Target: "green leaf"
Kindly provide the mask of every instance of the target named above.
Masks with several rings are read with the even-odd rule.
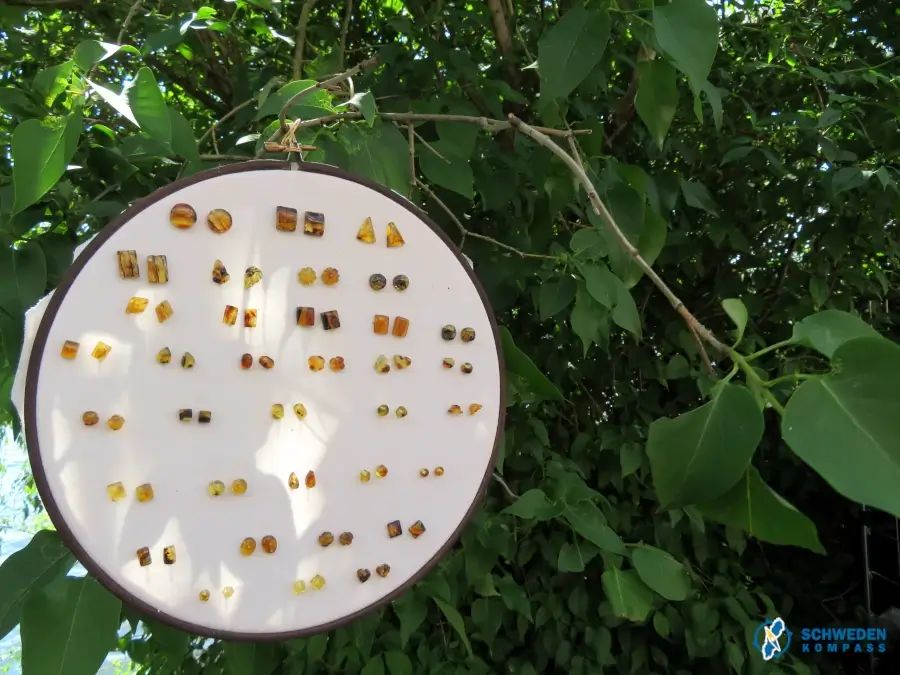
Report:
[[[370,659],[362,670],[360,675],[384,675],[385,669],[384,661],[381,654],[378,654]]]
[[[107,103],[128,120],[139,127],[139,125],[131,109],[128,101],[124,94],[117,94],[106,88],[91,81],[92,80],[86,79],[91,88]]]
[[[610,35],[610,18],[604,10],[588,9],[579,6],[568,11],[560,19],[540,40],[538,46],[538,67],[540,75],[540,98],[543,105],[549,104],[552,100],[565,98],[584,80],[589,76],[602,57]]]
[[[172,134],[171,146],[175,153],[187,161],[200,163],[200,155],[195,137],[190,124],[186,118],[179,112],[173,109],[168,110],[171,124]]]
[[[41,98],[46,107],[52,106],[57,97],[68,88],[75,65],[74,61],[70,60],[42,70],[34,77],[32,88]]]
[[[505,365],[508,370],[523,379],[530,385],[532,392],[542,400],[565,400],[561,392],[535,365],[527,355],[516,346],[508,329],[504,325],[500,330]]]
[[[366,130],[358,124],[347,128],[342,135],[350,154],[350,169],[402,194],[406,193],[410,180],[407,142],[396,128],[376,118],[371,130]]]
[[[89,71],[94,65],[107,59],[114,55],[120,51],[125,51],[140,56],[140,51],[134,47],[129,45],[120,45],[92,40],[85,40],[78,45],[74,51],[73,59],[75,64],[84,71]]]
[[[579,284],[574,305],[570,315],[570,322],[573,332],[582,340],[584,355],[586,355],[592,343],[600,343],[602,310],[591,298],[583,284]]]
[[[601,577],[601,584],[604,592],[612,607],[613,612],[616,616],[635,622],[641,622],[647,618],[652,607],[653,599],[653,593],[641,580],[636,571],[632,570],[622,571],[614,567],[608,567]]]
[[[810,347],[830,358],[839,347],[851,340],[863,337],[879,337],[879,333],[857,316],[838,310],[825,310],[807,317],[794,326],[792,338],[792,342]]]
[[[643,582],[651,589],[666,599],[672,601],[682,601],[687,598],[691,590],[691,580],[686,568],[667,552],[652,546],[643,545],[635,547],[632,551],[632,564]]]
[[[26,546],[12,554],[0,566],[0,640],[6,635],[19,623],[23,604],[31,592],[43,587],[66,574],[75,562],[74,557],[61,541],[57,532],[50,530],[41,530],[35,534]]]
[[[748,312],[746,307],[740,299],[730,298],[722,301],[723,308],[728,316],[735,324],[737,329],[736,334],[736,344],[740,342],[743,336],[748,320]]]
[[[512,515],[525,519],[534,520],[546,520],[553,517],[557,512],[543,491],[534,487],[524,493],[512,504],[500,513]]]
[[[293,104],[286,117],[290,119],[300,118],[305,119],[315,118],[334,111],[330,103],[330,98],[327,92],[321,89],[315,89]],[[268,116],[279,115],[285,104],[296,94],[318,84],[313,80],[297,80],[286,84],[275,93],[266,98],[264,103],[255,116],[254,122]]]
[[[658,498],[663,509],[709,501],[721,496],[737,483],[747,468],[764,431],[763,415],[752,393],[744,387],[732,384],[723,384],[717,397],[700,407],[672,419],[658,419],[650,425],[646,451],[649,458]]]
[[[589,228],[583,228],[575,232],[570,241],[570,248],[576,256],[582,256],[594,260],[607,255],[608,249],[608,245],[603,235],[595,229]]]
[[[717,51],[719,30],[716,10],[704,0],[673,0],[668,4],[653,9],[653,24],[658,44],[665,53],[671,57],[677,67],[690,78],[695,89],[699,89],[707,79]]]
[[[621,280],[616,279],[617,283],[617,287],[616,304],[612,311],[611,317],[614,323],[630,332],[639,340],[642,336],[642,330],[640,318],[636,305],[630,291]]]
[[[63,577],[30,594],[23,607],[21,631],[23,672],[60,675],[95,675],[111,649],[115,648],[120,620],[121,602],[91,577],[77,578]]]
[[[615,305],[618,295],[619,281],[603,263],[586,263],[579,267],[585,279],[587,291],[597,302],[608,309],[612,309]]]
[[[699,506],[704,516],[709,519],[727,526],[739,528],[759,540],[779,545],[797,546],[819,553],[826,553],[817,535],[815,524],[766,484],[755,467],[750,466],[740,481],[727,493],[718,499]]]
[[[460,613],[452,606],[436,598],[432,598],[461,639],[470,657],[472,656],[472,649],[465,630],[464,620]]]
[[[690,364],[684,356],[679,354],[672,357],[672,358],[666,366],[665,374],[665,378],[669,380],[679,379],[690,376]]]
[[[24,91],[18,88],[12,87],[0,87],[0,109],[12,115],[21,119],[25,119],[42,116],[44,113],[43,109]]]
[[[43,120],[28,120],[18,125],[12,133],[14,203],[11,215],[15,215],[40,200],[57,182],[64,174],[77,148],[82,129],[82,118],[79,110],[64,117],[49,117]]]
[[[585,561],[579,548],[571,543],[567,542],[561,546],[557,563],[558,571],[563,573],[578,572],[583,572],[585,568]]]
[[[651,134],[658,147],[662,149],[664,140],[675,114],[678,103],[678,93],[676,83],[676,72],[674,67],[664,60],[657,59],[650,61],[643,61],[638,64],[639,87],[635,99],[635,109]]]
[[[540,321],[546,321],[567,308],[575,298],[577,287],[575,280],[570,276],[564,276],[558,281],[549,281],[541,284],[538,295],[538,304],[540,311]]]
[[[128,85],[123,93],[140,128],[156,141],[165,145],[169,145],[172,139],[172,123],[162,93],[151,70],[146,67],[142,67],[133,81]]]
[[[398,651],[389,651],[384,654],[384,659],[386,663],[389,675],[413,675],[413,665],[410,659],[405,653]]]
[[[830,294],[829,283],[824,279],[818,276],[814,276],[810,278],[809,289],[811,299],[812,298],[814,306],[817,309],[823,305],[827,300]]]
[[[44,253],[40,245],[35,241],[30,241],[15,251],[14,261],[15,265],[16,281],[21,309],[25,312],[32,307],[44,296],[47,282],[47,268]]]
[[[452,143],[447,141],[434,141],[429,144],[442,156],[437,156],[432,150],[420,145],[417,154],[420,169],[428,181],[459,194],[469,200],[474,198],[474,174],[467,158],[460,155]]]
[[[371,92],[365,91],[354,95],[345,105],[352,106],[358,110],[371,128],[374,123],[377,111],[375,100]]]
[[[146,617],[141,620],[148,627],[151,634],[152,640],[166,654],[176,661],[180,662],[188,650],[190,644],[191,636],[185,632],[165,625]]]
[[[563,515],[577,533],[604,551],[621,555],[626,554],[626,548],[618,534],[608,526],[602,513],[596,505],[590,502],[582,502],[566,509]]]
[[[224,642],[223,647],[226,660],[226,671],[228,675],[256,675],[254,669],[257,645],[254,643],[246,643]]]
[[[682,180],[680,184],[683,195],[687,204],[695,208],[701,209],[712,215],[718,215],[718,207],[706,187],[701,183],[694,181],[686,181]]]
[[[652,623],[657,634],[664,638],[668,637],[670,633],[670,627],[669,622],[665,615],[658,611],[653,616]]]
[[[393,603],[393,608],[400,621],[400,630],[401,646],[405,647],[409,639],[419,628],[424,621],[427,615],[427,607],[424,597],[414,592],[409,592],[404,595]]]
[[[642,455],[639,445],[634,443],[626,443],[621,447],[619,452],[620,456],[620,465],[623,478],[633,474],[640,468],[642,461]]]
[[[838,492],[849,499],[900,516],[900,428],[900,346],[880,337],[861,337],[843,343],[832,355],[833,372],[827,376],[805,381],[787,402],[782,422],[782,436],[791,449]],[[852,452],[852,461],[848,461],[848,452]]]

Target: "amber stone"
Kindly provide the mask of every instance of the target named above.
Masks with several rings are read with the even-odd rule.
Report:
[[[148,547],[142,547],[137,550],[137,556],[139,563],[141,567],[148,566],[152,563],[151,555]]]
[[[296,403],[293,407],[296,416],[300,419],[305,419],[308,413],[307,409],[305,407],[302,403]]]
[[[156,315],[159,323],[163,323],[173,316],[173,309],[168,301],[162,301],[155,309]]]
[[[376,241],[373,223],[371,217],[367,217],[359,228],[356,238],[364,243],[372,244]]]
[[[198,596],[200,601],[202,602],[206,602],[208,601],[210,597],[210,593],[208,590],[204,589],[199,592]]]
[[[249,289],[263,279],[263,273],[258,267],[252,266],[245,269],[244,280],[244,288]]]
[[[379,291],[383,290],[386,287],[387,281],[385,276],[379,273],[376,273],[369,276],[369,285],[372,290]]]
[[[170,221],[173,226],[180,229],[187,229],[191,227],[196,223],[197,215],[193,207],[187,204],[180,203],[173,206],[170,212]]]
[[[444,468],[439,466],[434,469],[434,472],[435,476],[440,477],[444,475]]]
[[[149,303],[149,299],[140,297],[132,297],[127,304],[125,310],[125,314],[139,314],[145,311]]]
[[[211,423],[211,411],[203,410],[198,411],[198,423],[203,424],[207,424]]]
[[[300,595],[306,591],[306,582],[303,580],[296,580],[292,585],[293,591],[296,595]]]
[[[409,320],[403,317],[395,316],[392,331],[392,335],[403,338],[406,337],[409,326]]]
[[[185,352],[182,357],[181,364],[182,368],[189,369],[194,367],[195,363],[195,359],[189,352]]]
[[[272,405],[271,410],[272,417],[275,419],[282,419],[284,416],[284,407],[281,403],[277,403]]]
[[[320,534],[318,538],[319,545],[323,547],[327,547],[331,545],[334,541],[334,535],[330,532],[327,531]]]
[[[365,583],[367,581],[371,578],[371,572],[367,569],[358,569],[356,573],[357,577],[361,583]]]
[[[297,318],[297,325],[304,327],[311,327],[315,325],[315,311],[313,307],[304,307],[302,306],[297,308],[296,314]]]
[[[475,332],[473,328],[467,327],[462,329],[460,333],[461,340],[466,343],[474,341],[475,337]]]
[[[275,552],[277,549],[277,541],[275,537],[271,535],[265,535],[261,540],[261,546],[263,551],[270,554]]]
[[[315,590],[321,590],[326,585],[326,580],[322,576],[317,574],[312,578],[310,582],[310,586]]]
[[[442,327],[441,332],[441,338],[447,341],[451,341],[455,338],[457,333],[456,328],[452,325],[449,324]]]
[[[167,259],[165,255],[151,255],[147,257],[148,277],[148,283],[163,284],[168,282],[168,276]]]
[[[397,275],[393,278],[392,283],[394,289],[401,292],[406,290],[409,286],[409,279],[406,275]]]
[[[83,423],[87,426],[91,426],[96,425],[99,421],[99,417],[97,413],[93,411],[86,411],[82,416]]]
[[[234,591],[233,587],[229,586],[227,586],[223,588],[223,596],[226,598],[230,598],[234,595]]]
[[[118,266],[120,277],[124,279],[136,278],[140,278],[140,271],[137,259],[137,254],[135,250],[125,250],[121,251],[117,251]]]
[[[125,420],[122,416],[118,415],[112,415],[107,421],[107,426],[114,431],[119,430],[124,426]]]
[[[315,472],[311,470],[306,474],[304,482],[305,486],[310,489],[316,487],[316,477]]]
[[[321,371],[325,365],[325,361],[323,357],[318,355],[309,357],[308,362],[309,369],[312,371]]]
[[[397,226],[392,222],[390,222],[387,227],[387,242],[386,240],[387,247],[398,247],[403,246],[405,242]]]
[[[297,227],[298,219],[298,210],[290,207],[278,206],[276,210],[276,229],[281,231],[290,232],[295,232]]]
[[[262,367],[266,369],[272,369],[275,364],[274,360],[267,356],[264,355],[259,358],[259,362]]]
[[[150,483],[140,485],[136,489],[136,497],[139,502],[147,502],[153,500],[154,496],[153,486]]]
[[[237,495],[245,494],[248,488],[248,485],[245,479],[235,479],[232,483],[231,488],[232,492]]]
[[[304,267],[299,271],[298,276],[298,281],[303,285],[309,285],[313,284],[316,280],[317,276],[315,271],[310,267]]]
[[[127,495],[124,485],[120,482],[116,482],[108,485],[106,489],[109,497],[111,501],[116,502],[124,499]]]
[[[415,538],[417,538],[423,534],[426,530],[424,525],[420,519],[410,526],[408,532]]]
[[[208,488],[208,493],[212,496],[221,496],[225,490],[225,486],[223,482],[218,480],[216,480],[209,483]]]
[[[305,214],[304,223],[304,234],[320,237],[323,236],[325,227],[325,218],[323,213],[307,211]]]
[[[244,353],[241,358],[241,365],[242,369],[250,369],[253,364],[253,359],[252,355],[248,353]]]
[[[429,471],[427,468],[423,468],[419,470],[419,475],[424,478],[428,476],[429,475]]]
[[[299,489],[300,485],[299,478],[295,472],[290,472],[288,479],[288,487],[293,490]]]
[[[472,415],[476,414],[479,410],[481,410],[483,406],[477,403],[473,403],[469,405],[468,410],[469,414]]]
[[[223,316],[223,323],[231,326],[235,325],[238,315],[238,308],[230,305],[226,305]]]
[[[389,406],[383,404],[377,407],[377,414],[382,417],[386,416],[389,414],[390,410]]]
[[[244,328],[253,328],[257,327],[257,322],[258,314],[256,309],[247,309],[244,313]]]
[[[339,272],[336,268],[328,267],[322,272],[321,277],[322,282],[326,285],[330,286],[334,285],[338,283],[340,278]]]
[[[396,409],[395,414],[397,418],[404,418],[408,415],[408,411],[406,407],[402,406],[400,406]]]
[[[376,360],[374,367],[378,373],[385,374],[389,372],[391,368],[388,362],[387,357],[383,355],[379,355]]]
[[[340,319],[337,310],[332,310],[321,313],[321,317],[322,325],[325,330],[332,330],[340,328]]]
[[[348,546],[352,544],[354,537],[351,532],[342,532],[339,536],[339,543],[344,546]]]
[[[394,538],[400,536],[402,533],[402,528],[401,524],[399,520],[395,521],[387,523],[387,531],[390,538]]]
[[[176,561],[176,554],[174,546],[170,545],[163,548],[163,556],[164,564],[169,565],[173,565]]]
[[[442,360],[442,364],[445,369],[449,369],[454,367],[455,362],[453,358],[445,358]]]
[[[243,538],[239,548],[241,554],[245,556],[251,556],[255,551],[257,545],[255,539],[251,537]]]
[[[178,417],[180,421],[191,422],[193,417],[192,409],[179,409],[178,413]]]
[[[375,470],[375,475],[380,478],[386,477],[388,474],[388,468],[384,465],[378,465]]]
[[[373,331],[375,334],[384,335],[388,334],[390,319],[387,315],[379,315],[375,314],[373,322]]]
[[[449,407],[447,412],[451,415],[457,416],[462,414],[463,412],[462,408],[458,405],[454,404]]]
[[[398,370],[408,368],[411,364],[411,360],[409,357],[400,355],[393,355],[393,361],[395,365]]]
[[[388,564],[383,564],[376,567],[376,573],[383,578],[387,577],[390,572],[391,568]]]
[[[212,281],[217,284],[224,284],[230,280],[230,276],[221,260],[217,259],[214,263],[212,274]]]
[[[74,341],[66,340],[63,345],[61,352],[62,359],[63,358],[72,360],[76,357],[80,344]]]
[[[361,483],[366,483],[370,481],[371,475],[368,470],[362,470],[359,474],[359,479]]]
[[[231,215],[229,212],[223,209],[215,209],[210,211],[207,217],[207,225],[214,233],[222,233],[226,232],[231,228],[233,223]]]
[[[460,369],[463,374],[471,374],[473,371],[473,367],[471,363],[466,362],[466,363],[461,364]]]
[[[163,364],[167,364],[171,362],[171,350],[167,347],[165,347],[157,353],[156,359],[158,363]]]
[[[112,348],[111,346],[102,342],[98,342],[92,351],[91,356],[95,358],[100,361],[103,361],[110,352]]]

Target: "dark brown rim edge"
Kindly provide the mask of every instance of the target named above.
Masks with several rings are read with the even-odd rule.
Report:
[[[245,642],[273,642],[313,636],[342,627],[388,604],[410,589],[432,570],[440,560],[455,546],[483,499],[491,479],[503,434],[506,409],[506,376],[499,327],[486,293],[466,259],[444,231],[432,221],[426,213],[397,193],[369,179],[354,175],[334,166],[315,163],[300,163],[299,171],[329,175],[362,185],[390,199],[420,219],[434,232],[454,254],[475,286],[490,321],[498,357],[500,393],[498,421],[490,462],[473,501],[457,528],[437,553],[415,574],[397,589],[361,610],[332,622],[297,631],[274,633],[246,633],[211,629],[178,619],[160,611],[127,591],[108,575],[88,554],[78,541],[62,516],[51,491],[41,459],[36,422],[37,385],[48,334],[62,302],[83,267],[112,235],[137,215],[155,203],[186,187],[228,174],[264,170],[292,170],[290,163],[274,160],[254,160],[210,169],[174,182],[137,201],[101,230],[74,261],[61,280],[47,306],[34,340],[27,372],[24,407],[24,426],[29,459],[37,489],[50,518],[64,542],[90,574],[127,605],[152,619],[192,634],[215,639]]]

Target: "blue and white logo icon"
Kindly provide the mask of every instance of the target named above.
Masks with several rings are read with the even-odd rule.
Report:
[[[783,657],[790,647],[792,635],[782,618],[778,617],[762,624],[756,629],[753,639],[753,645],[761,654],[765,661],[777,660]]]

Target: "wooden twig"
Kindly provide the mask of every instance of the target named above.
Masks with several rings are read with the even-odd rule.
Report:
[[[136,0],[136,2],[132,5],[123,22],[115,44],[121,45],[130,24],[137,12],[143,4],[144,0]]]
[[[301,78],[306,40],[306,34],[310,13],[317,0],[305,0],[302,6],[296,29],[295,48],[293,64],[293,79],[297,80]]]
[[[346,0],[344,17],[342,21],[341,32],[338,69],[341,70],[343,69],[346,51],[346,47],[349,25],[353,9],[353,0]]]
[[[416,186],[415,155],[415,135],[413,124],[407,124],[409,151],[408,149],[409,163],[410,178],[408,190],[407,199],[411,200]]]
[[[217,121],[213,123],[209,129],[203,134],[197,143],[198,147],[202,146],[206,139],[215,133],[215,130],[222,124],[245,108],[251,105],[256,101],[255,96],[241,103],[224,115]]]

